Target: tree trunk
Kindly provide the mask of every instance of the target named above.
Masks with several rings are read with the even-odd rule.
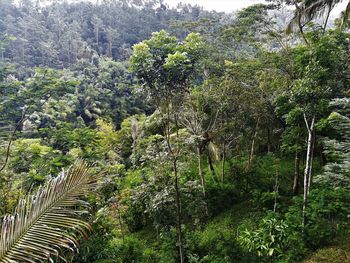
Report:
[[[327,12],[326,18],[323,26],[323,34],[326,32],[327,26],[329,20],[330,14],[332,10],[333,9],[329,7],[328,11]]]
[[[25,60],[25,45],[23,40],[22,42],[22,62],[26,61]]]
[[[210,153],[209,146],[209,145],[208,143],[207,150],[207,154],[209,167],[212,175],[213,181],[216,182],[216,175],[212,160]]]
[[[112,43],[113,42],[109,41],[109,55],[112,59],[113,58],[112,51]]]
[[[251,143],[250,151],[248,159],[247,170],[248,171],[250,170],[253,158],[255,146],[255,142],[257,135],[258,130],[259,120],[258,120],[255,128],[253,134],[252,142]]]
[[[276,165],[275,178],[274,195],[274,202],[273,211],[276,212],[277,206],[277,200],[279,189],[279,170],[277,164]]]
[[[308,188],[307,190],[309,196],[312,180],[312,173],[313,161],[315,145],[315,132],[313,128],[312,126],[312,139],[311,148],[310,165],[308,177]]]
[[[205,179],[203,173],[201,157],[201,151],[200,146],[197,146],[197,150],[198,166],[198,172],[201,183],[203,195],[204,197],[206,196],[205,183]]]
[[[307,38],[306,37],[304,32],[301,17],[302,19],[302,11],[300,7],[298,6],[297,2],[295,2],[295,6],[298,11],[297,21],[299,30],[304,41],[307,46],[309,45],[308,42]]]
[[[308,132],[307,147],[306,160],[304,174],[304,188],[303,193],[304,191],[303,198],[302,220],[302,231],[304,231],[305,224],[306,218],[306,209],[308,198],[310,187],[310,182],[312,170],[313,153],[314,139],[314,132],[315,116],[312,117],[312,118],[310,126],[306,117],[306,115],[304,112],[304,119]]]
[[[271,139],[270,128],[267,128],[267,152],[270,153],[271,151]]]
[[[123,242],[125,241],[124,230],[122,221],[121,214],[119,207],[119,203],[116,203],[116,208],[118,215],[118,219],[120,227],[122,238]]]
[[[177,229],[178,239],[176,243],[176,245],[178,248],[178,257],[177,262],[181,263],[185,263],[185,258],[183,245],[182,224],[181,198],[180,194],[179,183],[179,179],[177,167],[177,162],[180,151],[179,142],[179,136],[178,117],[176,113],[174,111],[174,118],[176,133],[176,147],[175,151],[171,146],[170,139],[170,132],[169,128],[170,126],[169,103],[168,105],[168,124],[167,122],[168,132],[167,141],[170,152],[173,159],[173,164],[175,190],[176,217]]]
[[[176,217],[177,225],[178,239],[176,243],[176,245],[178,248],[179,257],[178,262],[183,263],[184,263],[184,254],[183,245],[182,240],[183,242],[181,223],[181,208],[180,193],[178,180],[177,163],[177,158],[175,157],[173,161],[173,167],[175,179],[175,190],[176,194],[175,198],[176,204]]]
[[[95,35],[96,41],[97,50],[100,50],[98,49],[99,41],[99,26],[98,28],[97,26]]]
[[[300,165],[299,152],[297,151],[295,152],[294,167],[294,172],[293,187],[292,191],[293,195],[297,195],[299,191],[299,163]]]
[[[223,143],[223,151],[222,155],[221,168],[221,180],[222,184],[224,183],[225,173],[225,166],[226,154],[226,150],[225,143]]]

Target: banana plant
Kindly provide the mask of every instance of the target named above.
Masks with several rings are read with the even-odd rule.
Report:
[[[48,183],[38,189],[35,194],[29,195],[25,198],[19,201],[13,215],[5,215],[2,221],[0,236],[0,263],[4,263],[27,262],[31,263],[53,261],[53,258],[60,257],[60,253],[65,249],[77,251],[79,237],[86,237],[90,229],[90,224],[82,217],[88,212],[89,204],[82,199],[86,194],[96,187],[98,176],[91,173],[90,168],[85,162],[80,160],[75,163],[71,168],[66,171],[63,170],[58,176],[48,181]]]

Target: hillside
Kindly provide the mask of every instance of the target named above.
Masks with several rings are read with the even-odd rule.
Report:
[[[338,19],[330,21],[331,12],[349,1],[274,1],[253,5],[233,13],[221,13],[186,4],[171,8],[160,0],[106,0],[93,3],[86,1],[52,1],[51,5],[29,0],[13,1],[0,1],[0,195],[0,262],[149,263],[236,263],[273,262],[331,263],[350,262],[350,191],[350,35],[349,10],[345,10]]]

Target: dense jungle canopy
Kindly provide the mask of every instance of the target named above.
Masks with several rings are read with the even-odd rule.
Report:
[[[174,7],[161,0],[42,1],[20,0],[0,0],[0,262],[149,263],[198,263],[267,262],[342,263],[350,261],[350,2],[346,0],[271,0],[229,13],[205,10],[201,6],[182,3]]]

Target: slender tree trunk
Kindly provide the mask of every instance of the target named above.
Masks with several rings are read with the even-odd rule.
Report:
[[[96,40],[97,50],[100,50],[98,49],[99,41],[99,27],[97,27],[96,30],[96,36],[95,34]]]
[[[312,139],[311,148],[310,165],[308,177],[308,188],[307,190],[309,196],[312,180],[312,174],[313,160],[314,156],[315,142],[315,132],[312,126]]]
[[[251,143],[250,151],[248,159],[247,170],[250,170],[254,154],[255,146],[255,142],[257,135],[258,130],[259,120],[258,120],[255,128],[253,134],[252,142]]]
[[[298,11],[299,14],[298,15],[297,20],[298,18],[297,22],[299,30],[304,41],[306,45],[309,45],[303,29],[302,20],[301,22],[302,16],[302,11],[301,9],[295,1],[295,6]]]
[[[185,261],[185,257],[183,244],[182,225],[181,197],[180,193],[179,184],[179,177],[177,167],[177,162],[180,151],[179,140],[179,136],[178,117],[176,113],[174,113],[174,118],[176,133],[176,141],[175,145],[176,147],[175,149],[171,147],[170,138],[170,116],[169,111],[170,113],[169,106],[170,106],[168,103],[168,133],[167,140],[170,152],[173,159],[173,165],[175,189],[176,216],[177,229],[178,239],[176,243],[176,245],[178,248],[178,260],[176,260],[180,263],[184,263]]]
[[[174,149],[172,145],[170,139],[170,106],[172,105],[172,101],[168,99],[166,107],[166,121],[163,122],[163,126],[165,138],[169,153],[172,159],[173,170],[174,174],[175,201],[176,211],[176,229],[177,233],[176,250],[176,262],[180,263],[184,263],[185,258],[183,244],[183,238],[181,224],[182,226],[181,198],[179,184],[179,177],[178,173],[177,166],[178,157],[180,153],[179,138],[179,134],[178,119],[176,113],[174,113],[174,118],[176,133],[176,143],[174,144],[175,148]],[[160,109],[159,112],[163,112]]]
[[[276,212],[277,206],[277,197],[279,190],[279,170],[277,164],[276,165],[275,178],[274,195],[275,195],[274,198],[274,202],[273,211]]]
[[[113,42],[109,41],[109,56],[112,58],[113,57],[112,52],[112,43]]]
[[[270,128],[267,128],[267,152],[270,153],[271,151],[271,141]]]
[[[119,223],[122,236],[123,243],[125,241],[124,230],[122,221],[121,214],[119,207],[119,205],[118,201],[115,205],[118,215],[118,219]]]
[[[180,193],[178,179],[177,162],[177,158],[175,157],[173,161],[173,167],[175,179],[175,190],[176,194],[175,198],[176,202],[176,212],[178,239],[176,244],[178,248],[179,256],[178,262],[183,263],[184,263],[184,253],[182,241],[183,241],[182,230],[181,226],[182,222],[181,217],[181,206]]]
[[[298,24],[299,30],[306,45],[308,45],[308,41],[305,35],[303,28],[301,24],[301,15],[299,15],[299,19]]]
[[[307,147],[306,160],[304,174],[304,187],[302,215],[302,231],[304,231],[305,224],[306,220],[306,209],[308,198],[310,187],[310,182],[312,170],[313,152],[314,138],[314,132],[315,116],[312,117],[311,124],[309,124],[305,113],[304,114],[304,118],[305,122],[308,132]]]
[[[255,134],[252,140],[249,153],[247,167],[246,169],[247,171],[250,170],[253,157],[254,152],[255,136]]]
[[[202,188],[203,196],[206,197],[205,182],[205,179],[203,173],[202,165],[201,154],[201,150],[200,146],[197,146],[197,150],[198,166],[198,172],[201,183]]]
[[[222,184],[224,183],[225,173],[225,169],[226,153],[226,147],[224,142],[223,144],[223,151],[222,155],[221,168],[221,180]]]
[[[332,10],[329,6],[329,9],[328,9],[326,17],[323,28],[323,32],[324,34],[327,28],[328,21],[330,16],[330,14]]]
[[[211,157],[209,147],[209,143],[207,146],[207,154],[209,167],[212,175],[213,181],[216,182],[216,175],[215,170],[213,164],[212,158]]]
[[[299,152],[297,151],[295,152],[294,167],[294,172],[293,187],[292,191],[293,195],[297,195],[299,190],[299,167],[300,163]]]
[[[25,45],[23,40],[22,42],[22,62],[26,61],[25,60]]]

